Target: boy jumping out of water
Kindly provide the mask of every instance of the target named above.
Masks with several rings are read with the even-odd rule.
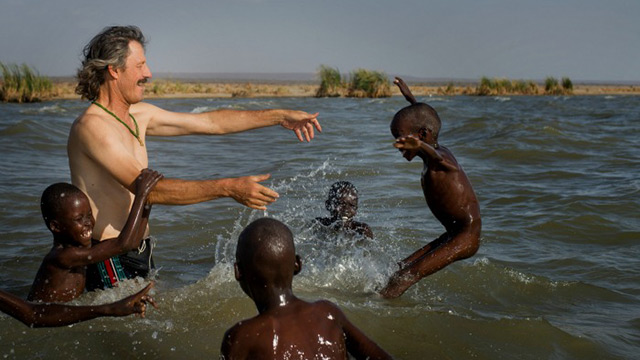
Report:
[[[55,327],[64,326],[100,317],[114,316],[125,316],[133,314],[138,314],[144,318],[146,311],[146,304],[149,303],[156,307],[155,301],[148,293],[154,284],[152,282],[143,289],[135,294],[113,303],[100,305],[84,306],[74,306],[61,304],[47,303],[36,303],[25,301],[12,294],[0,290],[0,310],[25,324],[30,327]]]
[[[259,314],[252,318],[239,322],[225,333],[221,348],[222,359],[287,359],[291,358],[318,359],[347,359],[347,352],[357,358],[382,359],[392,358],[388,354],[351,323],[337,306],[328,301],[307,302],[297,298],[292,291],[292,277],[301,271],[301,261],[295,250],[292,233],[286,225],[274,219],[262,218],[251,223],[240,234],[236,251],[235,276],[244,292],[254,301]]]
[[[372,239],[374,234],[368,224],[352,220],[357,215],[358,205],[358,193],[356,187],[351,183],[347,181],[337,181],[330,188],[328,198],[325,203],[326,208],[330,213],[331,217],[319,217],[315,219],[315,222],[332,229],[336,231],[342,231],[351,234],[355,234]]]
[[[139,247],[146,228],[149,214],[151,209],[150,205],[145,206],[149,193],[163,175],[145,168],[136,180],[136,193],[132,208],[122,232],[117,238],[92,245],[92,233],[95,222],[88,197],[80,190],[71,184],[59,183],[49,186],[42,195],[41,208],[45,223],[53,235],[53,247],[45,257],[38,271],[28,297],[28,301],[66,302],[76,298],[83,293],[87,280],[87,265],[100,262]],[[108,268],[105,275],[115,277],[112,268]]]
[[[471,257],[478,251],[481,228],[481,222],[479,205],[470,182],[462,168],[456,160],[451,151],[438,143],[438,134],[441,126],[441,122],[437,113],[430,105],[417,102],[407,86],[399,77],[393,82],[398,85],[403,95],[411,104],[396,113],[390,125],[392,134],[396,139],[394,146],[402,152],[403,157],[410,161],[417,155],[425,162],[421,178],[421,184],[426,201],[433,214],[445,227],[446,232],[399,263],[400,269],[393,274],[385,288],[379,293],[386,298],[394,298],[400,296],[411,286],[423,278],[441,269],[455,261]]]

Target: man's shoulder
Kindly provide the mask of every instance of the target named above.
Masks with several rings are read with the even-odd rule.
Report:
[[[88,109],[75,119],[72,125],[71,130],[71,135],[81,133],[90,132],[98,128],[100,128],[105,124],[102,120],[102,114],[98,113],[98,112],[91,109]]]
[[[160,112],[165,111],[161,108],[152,104],[145,102],[139,102],[131,105],[129,110],[131,114],[135,116],[138,121],[145,121],[151,118],[156,114]]]

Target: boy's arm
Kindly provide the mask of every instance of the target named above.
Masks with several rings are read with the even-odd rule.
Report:
[[[74,306],[58,304],[44,303],[33,303],[25,301],[13,295],[0,290],[0,310],[25,324],[30,327],[55,327],[68,325],[102,316],[124,316],[137,313],[144,317],[146,310],[146,303],[149,302],[155,307],[155,302],[148,294],[153,284],[153,282],[137,293],[119,301],[114,303],[94,306]]]
[[[333,308],[332,312],[336,318],[340,320],[344,334],[347,350],[351,355],[357,359],[392,359],[392,357],[372,340],[366,336],[363,332],[350,322],[341,310],[334,304],[327,301],[326,302],[329,306]]]
[[[394,148],[395,147],[402,150],[417,150],[427,155],[428,159],[433,163],[437,164],[447,170],[454,171],[458,170],[457,166],[448,161],[442,156],[440,154],[438,150],[432,146],[420,140],[416,137],[412,135],[407,136],[398,138],[394,144]]]
[[[148,196],[155,185],[162,177],[161,173],[148,169],[143,169],[136,181],[136,195],[128,218],[121,232],[117,238],[105,240],[98,243],[89,248],[70,247],[64,249],[59,252],[54,261],[60,266],[66,268],[71,268],[99,262],[134,249],[138,248],[146,227],[147,222],[150,209],[145,210],[145,204]]]

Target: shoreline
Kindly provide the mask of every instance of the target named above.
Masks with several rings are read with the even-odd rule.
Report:
[[[273,97],[314,97],[319,85],[315,82],[251,82],[209,81],[205,82],[197,81],[178,81],[156,80],[146,85],[145,99],[180,98],[250,98]],[[478,84],[453,84],[453,86],[445,84],[433,84],[409,83],[413,94],[417,96],[457,96],[461,95],[476,96],[475,91]],[[578,84],[573,86],[573,93],[561,96],[616,95],[629,95],[636,96],[640,95],[640,86],[628,85],[612,85]],[[74,93],[75,83],[66,82],[54,82],[54,94],[49,100],[72,99],[79,99],[80,97]],[[544,86],[538,85],[538,93],[533,95],[525,95],[507,92],[488,96],[558,96],[558,95],[544,95]],[[392,85],[391,90],[393,97],[402,95],[397,87]]]

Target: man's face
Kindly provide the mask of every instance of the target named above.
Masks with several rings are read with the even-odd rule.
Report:
[[[54,219],[56,229],[63,237],[67,238],[72,245],[86,247],[90,247],[93,228],[95,223],[89,201],[87,197],[82,195],[70,195],[64,199],[65,203],[57,219]]]
[[[129,41],[129,54],[126,60],[124,69],[118,69],[119,76],[118,81],[118,86],[125,100],[130,104],[134,104],[142,101],[147,80],[153,76],[147,64],[144,49],[141,44],[136,41]]]

